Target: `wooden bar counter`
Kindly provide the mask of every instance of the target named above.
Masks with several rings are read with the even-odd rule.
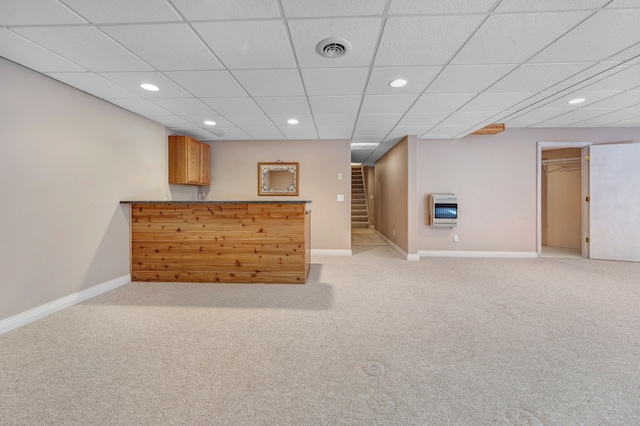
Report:
[[[131,275],[133,281],[236,283],[305,283],[309,271],[310,259],[310,213],[307,209],[308,201],[288,201],[122,201],[130,205],[131,219]]]

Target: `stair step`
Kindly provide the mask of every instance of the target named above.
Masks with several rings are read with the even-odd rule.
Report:
[[[352,229],[364,229],[369,228],[369,224],[364,222],[357,222],[353,223],[352,221]]]

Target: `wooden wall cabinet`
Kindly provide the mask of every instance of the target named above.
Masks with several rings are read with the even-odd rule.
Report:
[[[174,184],[210,185],[210,148],[208,144],[199,141],[188,136],[172,135],[169,138],[169,183]]]

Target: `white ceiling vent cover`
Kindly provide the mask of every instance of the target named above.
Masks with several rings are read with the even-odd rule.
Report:
[[[350,52],[351,48],[351,44],[346,40],[338,38],[329,38],[320,42],[317,46],[317,51],[323,56],[330,58],[338,58],[346,55]]]

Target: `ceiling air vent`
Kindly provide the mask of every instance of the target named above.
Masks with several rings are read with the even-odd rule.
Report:
[[[351,46],[349,42],[343,39],[335,38],[331,38],[321,41],[317,46],[317,51],[323,56],[330,58],[337,58],[347,55],[351,49]]]

